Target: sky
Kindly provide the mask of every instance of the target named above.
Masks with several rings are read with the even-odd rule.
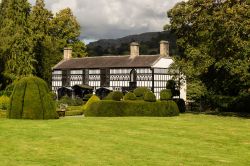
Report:
[[[183,0],[45,0],[46,7],[51,10],[55,15],[58,11],[67,7],[71,8],[74,14],[79,22],[81,26],[81,37],[87,42],[100,39],[112,39],[134,34],[138,34],[146,32],[162,31],[163,27],[170,20],[168,20],[166,12],[174,6],[178,2]],[[29,0],[34,6],[35,0]]]

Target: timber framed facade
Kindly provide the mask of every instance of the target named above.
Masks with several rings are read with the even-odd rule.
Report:
[[[180,74],[177,72],[171,71],[170,66],[173,62],[172,58],[166,53],[166,49],[168,51],[168,42],[161,42],[161,50],[165,51],[159,55],[139,55],[139,46],[136,42],[131,44],[131,55],[125,56],[109,56],[95,57],[75,58],[71,58],[67,55],[63,55],[67,58],[62,61],[53,68],[52,79],[52,89],[55,93],[59,88],[64,87],[70,88],[76,85],[87,85],[94,88],[94,91],[99,88],[103,87],[107,88],[111,90],[123,91],[127,91],[135,89],[137,87],[148,87],[151,91],[155,93],[156,97],[159,98],[161,90],[166,88],[167,81],[170,80],[175,79],[180,91],[180,97],[186,100],[186,85],[184,84],[180,85]],[[67,52],[63,54],[69,54]]]

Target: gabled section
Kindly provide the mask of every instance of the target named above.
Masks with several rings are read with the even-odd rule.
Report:
[[[158,61],[157,61],[150,67],[155,68],[169,68],[174,62],[172,58],[159,58]]]

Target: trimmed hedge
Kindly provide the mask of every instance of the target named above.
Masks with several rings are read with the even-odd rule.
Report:
[[[175,116],[179,115],[179,112],[178,107],[174,101],[153,102],[137,101],[121,101],[123,102],[103,100],[101,101],[93,102],[93,103],[89,105],[85,112],[85,116],[109,117],[132,116],[149,116],[162,117]]]
[[[105,97],[104,100],[108,100],[121,101],[121,100],[123,97],[123,93],[119,91],[114,91],[112,92],[111,92],[108,94],[109,95]]]
[[[6,96],[0,96],[0,111],[1,109],[4,110],[8,110],[10,105],[10,98]]]
[[[156,97],[154,93],[152,92],[146,92],[144,95],[144,101],[151,102],[156,102]]]
[[[125,100],[136,100],[136,96],[133,92],[129,92],[125,94],[124,99]]]
[[[162,101],[167,100],[171,100],[172,98],[172,94],[171,89],[164,89],[160,91],[160,100]]]
[[[138,99],[142,99],[143,101],[144,94],[148,92],[150,92],[150,90],[146,87],[139,87],[137,88],[133,91],[136,96]]]
[[[84,106],[83,104],[82,111],[85,112],[85,110],[89,108],[91,104],[95,102],[100,101],[100,98],[98,96],[94,95],[87,101],[87,102]]]
[[[68,106],[66,109],[65,116],[76,116],[83,115],[83,113],[82,106]]]
[[[74,110],[70,111],[66,111],[65,113],[65,116],[76,116],[83,115],[83,111],[81,110]]]
[[[8,113],[8,118],[13,119],[53,119],[58,118],[58,116],[56,112],[56,107],[54,102],[49,92],[48,86],[47,86],[46,82],[41,79],[37,77],[25,77],[20,80],[16,83],[10,101],[10,109]]]

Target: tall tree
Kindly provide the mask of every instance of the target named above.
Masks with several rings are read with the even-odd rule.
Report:
[[[49,38],[50,38],[49,34],[49,30],[51,21],[53,18],[53,14],[45,8],[45,5],[44,0],[36,0],[36,4],[33,7],[30,14],[29,19],[29,29],[32,35],[33,45],[33,51],[35,55],[35,57],[37,61],[36,69],[36,73],[35,74],[40,77],[47,80],[46,78],[45,71],[46,70],[51,68],[51,64],[47,65],[45,62],[48,55],[47,56],[45,49],[51,49],[46,47],[52,47],[52,43],[51,45],[47,45],[46,43],[48,39]]]
[[[3,0],[1,6],[1,11],[0,40],[0,48],[1,58],[4,63],[4,71],[1,72],[5,77],[11,81],[19,77],[32,74],[34,70],[33,66],[35,61],[32,51],[32,42],[30,39],[30,34],[28,29],[27,22],[30,10],[30,4],[25,0]]]
[[[86,56],[86,47],[84,43],[79,39],[80,33],[80,26],[76,18],[73,14],[70,8],[67,8],[60,11],[56,15],[52,21],[51,32],[52,36],[53,36],[61,40],[62,42],[62,46],[67,47],[72,47],[74,51],[73,52],[73,57],[81,57]]]
[[[179,3],[167,13],[170,18],[171,30],[177,35],[177,43],[182,53],[177,59],[177,63],[188,78],[196,78],[204,84],[209,92],[217,95],[230,96],[236,96],[241,93],[248,92],[250,87],[250,7],[250,3],[246,0],[231,0],[225,1],[203,0],[190,0],[187,2],[183,2]]]

